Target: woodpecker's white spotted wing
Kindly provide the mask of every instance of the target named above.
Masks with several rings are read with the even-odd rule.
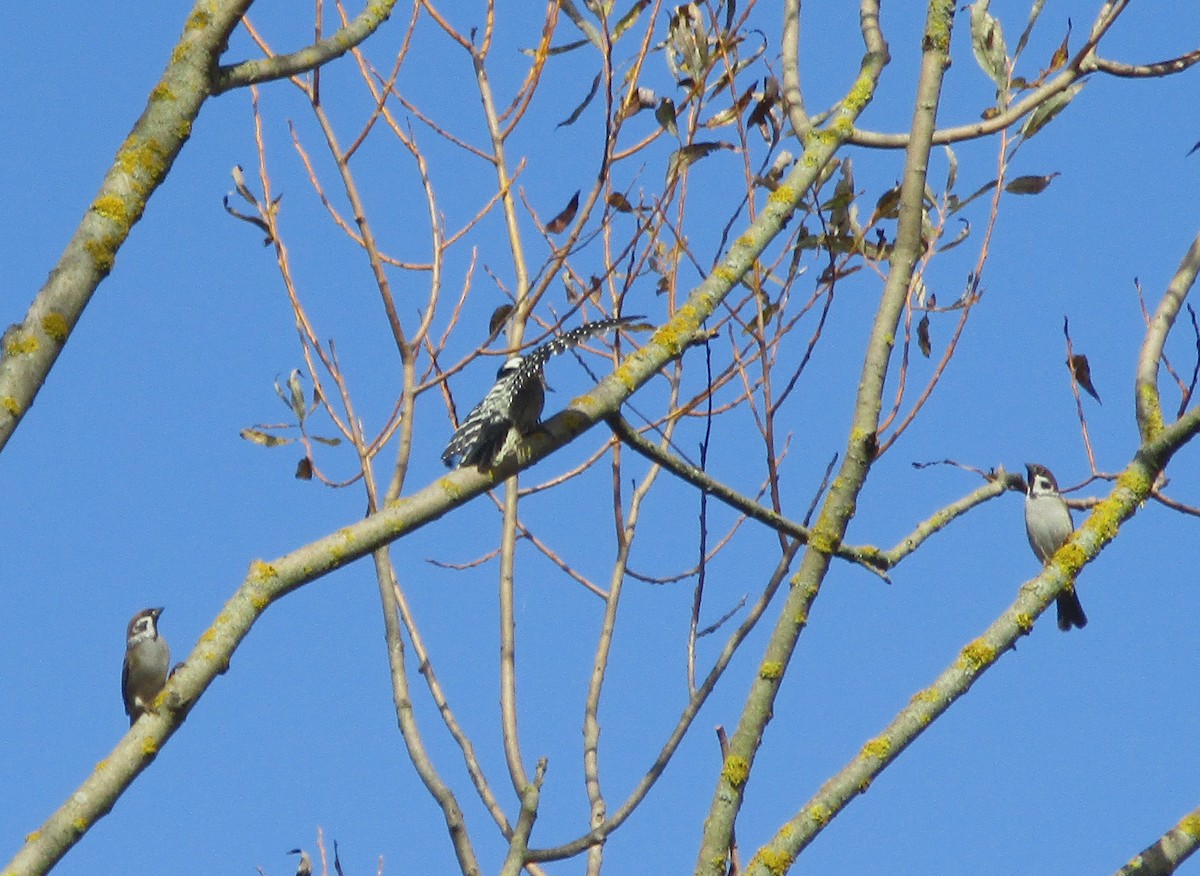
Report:
[[[442,454],[442,460],[447,467],[453,467],[457,457],[459,466],[490,466],[502,449],[511,429],[516,426],[527,435],[539,422],[543,404],[542,371],[547,360],[593,336],[619,328],[644,318],[640,315],[596,320],[572,329],[532,350],[527,355],[510,357],[498,371],[496,382],[481,402],[473,409],[453,435]]]
[[[454,467],[456,458],[461,457],[459,465],[466,466],[490,463],[502,447],[511,425],[511,409],[516,391],[516,376],[522,361],[521,357],[511,357],[498,371],[496,381],[482,401],[475,406],[452,436],[442,454],[442,461],[448,467]]]

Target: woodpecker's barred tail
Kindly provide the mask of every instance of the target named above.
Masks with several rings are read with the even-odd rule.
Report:
[[[568,331],[522,356],[516,355],[509,358],[498,371],[496,382],[484,398],[468,415],[453,435],[442,454],[442,460],[447,467],[454,467],[456,457],[460,466],[491,466],[502,449],[511,429],[515,428],[521,435],[529,434],[538,426],[544,403],[543,368],[547,360],[593,336],[617,329],[645,318],[639,315],[592,321]]]

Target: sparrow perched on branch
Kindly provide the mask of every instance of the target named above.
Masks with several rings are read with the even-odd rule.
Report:
[[[163,608],[148,608],[134,615],[127,626],[127,641],[122,674],[122,687],[125,710],[130,719],[130,727],[147,710],[166,682],[170,660],[168,646],[164,638],[159,635],[157,622]]]
[[[1025,518],[1028,540],[1038,560],[1044,564],[1069,538],[1074,529],[1070,512],[1066,502],[1059,492],[1056,480],[1047,468],[1039,464],[1027,464],[1027,493],[1025,503]],[[1073,588],[1057,596],[1057,622],[1060,630],[1067,631],[1074,627],[1083,628],[1087,623],[1087,618],[1077,595]]]

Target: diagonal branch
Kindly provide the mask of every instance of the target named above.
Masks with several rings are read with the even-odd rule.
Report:
[[[918,692],[880,734],[867,742],[853,760],[827,782],[814,797],[778,830],[774,838],[757,852],[746,873],[764,876],[767,861],[792,861],[852,799],[865,791],[882,771],[1005,654],[1013,649],[1018,638],[1030,632],[1036,619],[1117,534],[1120,525],[1137,513],[1156,479],[1174,453],[1200,431],[1200,408],[1165,429],[1156,440],[1143,446],[1121,474],[1109,495],[1097,504],[1088,518],[1048,563],[1040,575],[1023,585],[1016,600],[983,634],[964,647],[949,667],[928,687]]]
[[[352,21],[328,37],[293,53],[220,66],[216,72],[213,84],[213,94],[220,94],[235,88],[281,79],[311,71],[340,57],[360,44],[377,30],[390,15],[397,0],[369,0],[363,11]]]
[[[746,516],[807,544],[811,531],[805,526],[777,513],[711,477],[708,473],[673,455],[641,436],[625,418],[618,414],[607,419],[607,423],[614,433],[633,450]],[[893,564],[887,562],[876,549],[865,547],[854,547],[842,545],[835,550],[835,555],[856,563],[887,580],[886,571]]]
[[[1096,69],[1114,76],[1128,78],[1162,77],[1184,71],[1200,61],[1200,49],[1195,49],[1183,55],[1163,61],[1144,64],[1133,64],[1096,57],[1093,62]]]
[[[1146,341],[1143,345],[1137,366],[1136,387],[1136,407],[1139,430],[1144,442],[1152,438],[1164,427],[1158,383],[1158,370],[1167,336],[1200,270],[1200,235],[1197,235],[1168,286],[1147,328]]]
[[[117,254],[188,139],[196,117],[212,90],[212,77],[218,56],[252,0],[200,0],[191,12],[162,77],[150,93],[145,109],[118,151],[96,194],[47,280],[34,299],[23,321],[8,328],[0,342],[0,450],[5,445],[31,406],[96,289],[113,269]]]
[[[875,438],[890,353],[894,347],[895,330],[906,300],[913,267],[922,248],[920,236],[925,175],[941,81],[948,66],[949,36],[953,26],[954,3],[932,2],[928,16],[918,98],[900,202],[900,216],[891,271],[870,334],[843,465],[830,488],[763,655],[714,790],[697,857],[696,873],[705,876],[724,874],[735,819],[740,810],[748,780],[786,670],[834,552],[854,514],[855,503],[875,456]],[[807,142],[849,130],[869,101],[889,55],[879,24],[878,0],[860,0],[860,25],[866,50],[857,80],[821,135],[810,135]],[[783,50],[798,51],[793,44]]]
[[[942,508],[916,526],[913,531],[890,549],[880,553],[878,559],[887,568],[892,568],[912,553],[927,539],[944,528],[952,521],[984,502],[1001,495],[1008,490],[1021,489],[1019,476],[1009,474],[1001,467],[988,474],[986,483],[970,493]],[[862,549],[843,546],[848,552]]]
[[[1182,817],[1180,821],[1153,844],[1142,851],[1117,872],[1115,876],[1168,876],[1176,872],[1177,868],[1195,852],[1200,842],[1200,807]]]

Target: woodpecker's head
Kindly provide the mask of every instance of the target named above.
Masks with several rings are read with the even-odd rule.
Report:
[[[520,355],[513,355],[502,364],[497,373],[497,381],[501,380],[512,375],[520,368],[524,361],[524,357]]]

